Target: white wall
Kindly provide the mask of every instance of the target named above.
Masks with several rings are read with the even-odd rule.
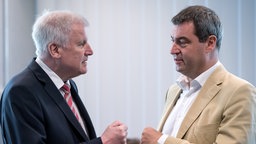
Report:
[[[79,86],[80,94],[91,116],[98,135],[100,135],[108,124],[114,120],[118,119],[126,123],[129,128],[129,137],[139,137],[142,131],[145,126],[151,126],[156,127],[161,115],[165,94],[167,89],[175,80],[178,75],[175,71],[172,57],[169,53],[170,49],[170,39],[171,17],[186,6],[194,4],[200,4],[208,6],[216,11],[219,15],[223,23],[224,29],[224,37],[221,52],[221,60],[228,70],[241,77],[246,79],[255,85],[256,83],[256,60],[255,56],[256,52],[255,48],[256,44],[256,2],[252,0],[157,0],[68,0],[37,0],[34,4],[32,0],[28,1],[12,0],[5,0],[9,2],[8,16],[9,30],[5,35],[8,39],[4,49],[9,50],[0,66],[7,64],[4,73],[4,79],[8,80],[13,74],[17,73],[31,60],[34,55],[34,50],[30,34],[34,16],[39,13],[44,9],[68,9],[79,13],[83,15],[89,20],[90,24],[88,31],[89,41],[94,51],[94,55],[89,59],[88,74],[74,78]],[[0,83],[4,85],[7,82],[1,80]],[[0,24],[0,28],[6,22],[5,21]]]
[[[1,0],[0,5],[0,23],[1,21],[0,26],[0,49],[1,47],[0,52],[0,94],[2,93],[2,89],[4,85],[3,82],[4,71],[3,67],[4,61],[4,53],[3,49],[4,51],[3,46],[4,48],[3,39],[3,22],[2,24],[3,20],[3,3]],[[3,142],[2,139],[1,130],[0,131],[0,144],[4,143]],[[0,127],[1,128],[1,125]]]
[[[0,23],[1,21],[0,26],[0,94],[2,90],[3,85],[4,87],[3,81],[4,83],[4,61],[5,63],[4,54],[4,25],[3,27],[4,15],[3,17],[4,13],[4,4],[2,0],[0,3]]]
[[[31,37],[31,32],[33,21],[34,23],[35,7],[34,9],[35,4],[34,0],[26,0],[26,2],[21,1],[17,0],[0,0],[0,2],[3,7],[0,11],[1,11],[1,22],[0,27],[2,27],[0,34],[2,34],[1,41],[1,53],[3,61],[1,63],[1,69],[0,76],[1,74],[0,81],[1,87],[15,74],[25,67],[27,65],[34,55],[34,50],[33,43]]]

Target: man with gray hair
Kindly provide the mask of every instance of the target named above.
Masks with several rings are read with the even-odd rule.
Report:
[[[121,144],[126,143],[127,130],[127,126],[120,122],[116,121],[109,125],[100,137],[97,137],[91,119],[78,94],[77,86],[72,78],[87,73],[87,63],[89,56],[94,54],[87,40],[87,35],[85,29],[88,23],[84,17],[69,11],[54,11],[50,12],[46,12],[37,19],[33,27],[32,35],[36,48],[37,57],[33,59],[31,63],[23,71],[12,78],[5,88],[3,92],[0,105],[2,134],[5,144],[76,144],[80,143],[89,144]]]

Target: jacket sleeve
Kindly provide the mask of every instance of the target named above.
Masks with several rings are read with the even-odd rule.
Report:
[[[26,143],[42,143],[44,142],[46,138],[46,134],[44,129],[43,116],[41,112],[40,111],[40,104],[36,98],[30,95],[34,95],[29,90],[21,86],[16,86],[18,87],[13,87],[9,90],[8,86],[2,96],[1,103],[1,125],[3,130],[2,132],[3,138],[5,138],[6,143],[13,143],[17,144]]]
[[[79,143],[82,144],[102,144],[102,142],[101,137],[100,137],[93,139],[87,142]]]

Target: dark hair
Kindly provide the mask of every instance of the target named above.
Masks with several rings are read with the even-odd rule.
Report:
[[[199,39],[200,42],[205,42],[210,35],[215,35],[217,38],[216,46],[218,50],[220,49],[222,37],[222,26],[219,18],[217,14],[212,10],[204,6],[189,6],[181,11],[175,16],[171,20],[174,25],[178,25],[183,23],[186,22],[193,22],[195,29],[195,34]]]

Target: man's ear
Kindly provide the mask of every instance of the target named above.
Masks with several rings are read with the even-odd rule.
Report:
[[[208,38],[207,43],[207,47],[206,51],[211,52],[209,51],[213,51],[216,47],[217,37],[214,35],[210,35]]]
[[[57,44],[53,43],[49,43],[47,49],[48,47],[49,54],[53,57],[55,58],[59,58],[61,56],[60,53],[60,48]]]

